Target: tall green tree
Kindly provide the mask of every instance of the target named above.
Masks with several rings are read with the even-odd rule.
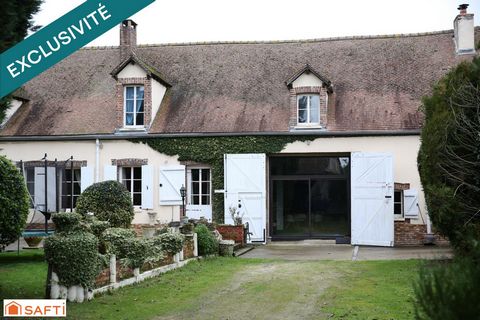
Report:
[[[0,54],[9,48],[13,46],[25,38],[29,30],[35,30],[32,19],[33,15],[39,11],[42,0],[2,0],[0,8],[0,21],[2,22],[2,26],[0,29]],[[10,100],[11,99],[8,95],[7,97],[0,99],[0,124],[5,117],[5,113],[9,106]]]
[[[453,245],[458,249],[458,253],[469,254],[479,250],[480,236],[480,58],[478,57],[470,61],[461,63],[436,84],[431,95],[423,99],[423,107],[425,115],[425,121],[421,135],[421,145],[418,158],[420,174],[425,193],[429,214],[434,225],[439,232],[448,237]]]

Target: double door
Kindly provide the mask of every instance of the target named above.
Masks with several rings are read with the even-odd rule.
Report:
[[[349,180],[343,176],[292,176],[271,179],[271,219],[272,237],[277,239],[300,238],[332,238],[350,235],[350,205]]]

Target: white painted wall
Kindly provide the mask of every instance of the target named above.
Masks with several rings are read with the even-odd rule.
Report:
[[[147,75],[145,71],[139,65],[130,63],[126,66],[118,73],[117,77],[120,78],[143,78]]]
[[[394,137],[360,137],[318,138],[314,141],[289,143],[281,153],[347,153],[355,151],[370,152],[391,152],[394,156],[394,182],[410,183],[411,188],[419,190],[419,203],[422,213],[426,213],[425,201],[420,181],[416,160],[420,144],[419,136],[398,136]],[[104,165],[111,165],[111,159],[133,158],[148,159],[148,164],[154,166],[153,184],[155,188],[153,193],[154,199],[154,207],[153,212],[157,212],[157,219],[163,222],[179,219],[180,206],[159,206],[158,179],[159,167],[180,165],[177,158],[159,153],[146,145],[133,143],[123,140],[103,140],[100,152],[100,176],[102,181]],[[87,161],[88,166],[95,166],[95,140],[89,141],[53,142],[0,142],[0,155],[4,155],[8,158],[15,161],[40,160],[47,151],[49,159],[55,159],[64,160],[73,155],[74,159]],[[148,224],[149,220],[147,212],[137,208],[134,223]],[[422,219],[412,220],[413,223],[423,223]]]
[[[112,165],[111,160],[116,159],[131,158],[148,159],[148,164],[153,166],[154,173],[153,178],[153,185],[156,186],[153,193],[154,207],[152,211],[157,213],[156,219],[164,223],[169,222],[173,220],[178,221],[180,216],[180,206],[159,206],[158,177],[159,167],[179,165],[176,157],[167,156],[159,153],[148,146],[143,144],[138,144],[123,140],[101,140],[100,159],[100,180],[103,180],[104,165]],[[65,160],[71,156],[76,160],[86,160],[88,166],[95,167],[95,140],[89,141],[53,142],[0,142],[0,155],[4,155],[11,160],[16,161],[25,161],[40,160],[46,152],[49,160]],[[136,209],[133,223],[144,224],[149,224],[149,217],[146,210]],[[40,214],[36,214],[35,221],[43,221],[43,216]]]
[[[289,143],[281,153],[349,153],[354,151],[369,152],[391,152],[394,156],[394,181],[402,183],[410,183],[410,188],[419,190],[419,203],[423,216],[415,220],[411,219],[412,223],[423,224],[426,219],[426,208],[424,195],[420,180],[420,177],[417,168],[417,156],[420,145],[420,136],[393,136],[391,137],[351,137],[321,138],[311,141]]]
[[[318,77],[311,73],[307,74],[308,73],[304,73],[296,79],[291,85],[295,88],[299,87],[318,86],[322,86],[322,82]]]
[[[152,124],[160,107],[162,101],[167,89],[164,85],[154,79],[152,79],[152,112],[151,123],[149,124]]]
[[[456,49],[457,53],[471,53],[475,52],[474,33],[474,19],[473,15],[469,14],[470,15],[460,16],[462,15],[457,16],[454,22],[454,27],[455,41]]]
[[[12,99],[9,107],[6,111],[5,113],[5,117],[2,123],[0,123],[0,127],[4,126],[8,121],[15,113],[23,103],[22,101],[16,99]]]

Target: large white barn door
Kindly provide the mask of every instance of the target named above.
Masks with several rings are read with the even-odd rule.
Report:
[[[355,152],[351,154],[351,243],[355,245],[393,246],[394,242],[394,225],[393,202],[394,185],[393,172],[393,155],[384,153],[369,153]]]
[[[238,209],[243,216],[243,223],[249,222],[249,230],[252,234],[250,238],[251,242],[265,242],[266,238],[266,158],[265,154],[226,154],[224,157],[224,181],[225,223],[233,224],[230,212],[231,207]]]

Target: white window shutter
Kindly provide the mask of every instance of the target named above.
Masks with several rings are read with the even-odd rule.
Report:
[[[35,206],[37,210],[45,211],[45,167],[35,167],[34,188],[35,192],[35,196],[34,200],[35,202]],[[47,167],[47,192],[48,206],[47,211],[51,212],[55,212],[57,208],[56,203],[57,199],[56,192],[56,176],[54,167]]]
[[[407,189],[409,190],[404,190],[403,194],[404,198],[404,217],[407,218],[418,218],[419,211],[418,204],[418,193],[416,189]]]
[[[142,209],[153,209],[153,167],[149,165],[142,165],[142,203],[141,205]]]
[[[86,188],[93,184],[94,180],[94,171],[92,166],[87,166],[85,167],[81,167],[81,193],[83,193]]]
[[[159,174],[159,205],[182,205],[182,199],[180,193],[180,189],[185,183],[185,166],[174,166],[170,167],[165,167],[160,169]]]
[[[112,180],[116,181],[118,180],[117,175],[117,166],[111,165],[105,165],[104,170],[104,180],[102,181],[107,181]]]

